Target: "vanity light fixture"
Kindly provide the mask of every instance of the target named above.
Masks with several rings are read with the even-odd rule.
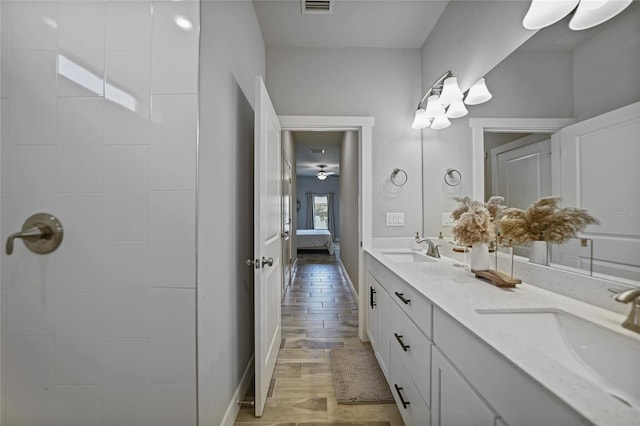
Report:
[[[457,78],[453,75],[451,71],[447,71],[429,88],[419,103],[412,126],[413,129],[422,129],[430,126],[433,129],[443,129],[451,125],[450,118],[457,118],[465,116],[468,112],[464,104],[471,105],[476,105],[488,101],[492,96],[486,86],[485,80],[483,77],[471,87],[468,92],[466,98],[458,85]],[[426,100],[426,106],[423,106]]]
[[[575,10],[574,14],[570,21],[569,26],[571,30],[584,30],[598,25],[612,18],[621,12],[632,3],[632,0],[532,0],[530,7],[523,20],[523,25],[526,29],[535,30],[551,25],[559,21]]]

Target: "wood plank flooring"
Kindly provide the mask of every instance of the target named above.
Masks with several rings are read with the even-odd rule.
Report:
[[[263,416],[259,418],[253,417],[254,407],[243,407],[234,424],[238,426],[300,426],[333,425],[404,426],[396,404],[338,405],[333,386],[333,377],[329,358],[331,348],[366,345],[358,339],[358,308],[339,264],[334,256],[314,252],[299,254],[294,278],[282,301],[282,343]]]

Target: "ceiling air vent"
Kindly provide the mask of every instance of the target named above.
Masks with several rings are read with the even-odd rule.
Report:
[[[333,8],[334,0],[301,0],[301,9],[303,14],[329,14],[333,13]]]

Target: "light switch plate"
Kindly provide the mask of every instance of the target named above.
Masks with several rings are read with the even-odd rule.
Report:
[[[451,227],[455,225],[455,221],[454,220],[451,216],[451,212],[443,212],[442,214],[441,212],[442,218],[441,226],[449,226]]]
[[[404,213],[398,212],[387,212],[386,215],[386,226],[391,227],[400,227],[405,225],[405,222]]]

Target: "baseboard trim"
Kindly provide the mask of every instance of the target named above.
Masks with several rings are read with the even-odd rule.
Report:
[[[238,403],[246,394],[251,383],[254,373],[254,361],[255,353],[251,359],[245,371],[238,387],[234,393],[223,418],[220,424],[222,426],[233,426],[240,410]]]
[[[340,258],[337,258],[337,262],[338,262],[347,281],[349,285],[352,295],[354,298],[357,305],[359,306],[359,296],[349,276],[345,267]]]

